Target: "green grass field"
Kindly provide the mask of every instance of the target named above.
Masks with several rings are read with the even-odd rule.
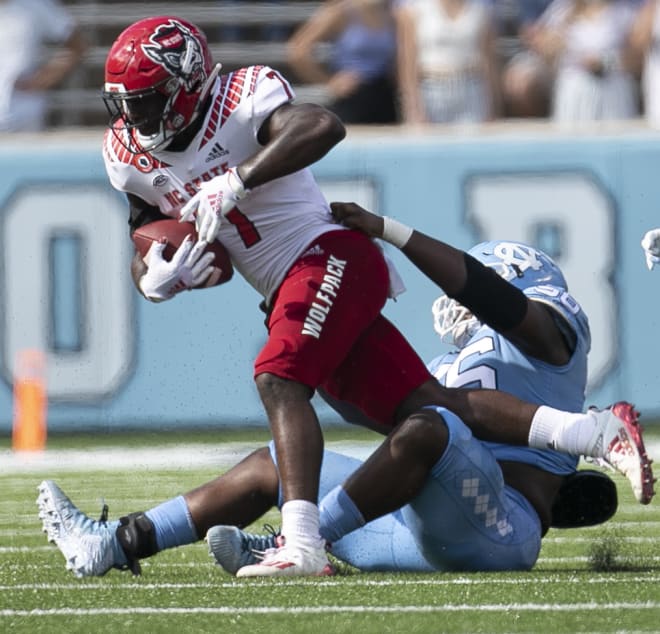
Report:
[[[619,511],[605,527],[566,531],[552,530],[546,538],[537,567],[530,573],[404,575],[400,574],[365,574],[344,568],[337,577],[320,580],[238,580],[221,571],[210,559],[204,542],[163,553],[143,562],[143,576],[135,578],[128,573],[113,570],[104,577],[78,580],[65,570],[63,556],[46,540],[36,513],[36,487],[42,478],[54,478],[82,509],[96,517],[103,499],[109,506],[111,517],[151,506],[215,476],[218,470],[206,464],[195,467],[194,449],[188,464],[173,464],[167,467],[136,463],[132,468],[114,468],[104,463],[78,468],[71,454],[58,452],[65,447],[85,448],[100,443],[98,438],[53,438],[46,453],[56,454],[58,465],[29,461],[19,467],[9,459],[8,442],[0,442],[0,483],[3,507],[0,516],[0,632],[24,633],[157,632],[333,633],[430,632],[519,632],[557,634],[581,632],[660,632],[660,501],[643,508],[633,501],[627,482],[614,476],[619,487]],[[134,449],[146,440],[131,437],[122,441]],[[108,452],[119,440],[110,436],[103,441]],[[278,525],[278,515],[273,512],[263,520]],[[646,438],[660,441],[660,430]]]

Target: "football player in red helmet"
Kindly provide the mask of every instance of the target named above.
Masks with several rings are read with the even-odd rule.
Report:
[[[111,128],[122,133],[118,136],[131,152],[150,152],[166,147],[173,137],[187,129],[199,116],[207,102],[207,98],[221,68],[221,64],[213,64],[206,37],[196,26],[182,19],[164,16],[147,18],[135,23],[122,32],[112,46],[107,58],[103,98],[112,120]]]
[[[255,361],[254,378],[269,419],[278,453],[283,492],[282,529],[287,545],[247,575],[316,575],[330,572],[324,541],[320,536],[317,500],[323,439],[311,398],[321,385],[339,400],[351,402],[389,430],[401,414],[430,399],[432,390],[417,388],[434,383],[427,369],[400,332],[380,314],[389,292],[389,271],[380,249],[366,235],[337,226],[309,167],[345,137],[345,126],[332,112],[317,104],[294,104],[294,91],[282,74],[267,66],[249,66],[221,75],[213,64],[204,34],[189,22],[176,16],[160,16],[137,21],[118,36],[107,57],[103,96],[111,114],[110,130],[106,131],[103,156],[111,185],[128,196],[132,229],[164,216],[196,222],[200,244],[220,240],[227,250],[236,269],[262,295],[268,310],[269,339]],[[135,254],[131,271],[138,290],[150,301],[170,300],[183,288],[197,262],[195,251],[165,263],[156,250],[144,259]],[[414,397],[409,405],[401,405],[411,393]],[[383,354],[398,363],[384,362]]]

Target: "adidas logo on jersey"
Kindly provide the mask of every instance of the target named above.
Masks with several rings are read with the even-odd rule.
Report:
[[[315,255],[324,255],[324,251],[319,245],[315,245],[303,253],[301,257],[303,257]]]
[[[225,155],[229,154],[229,151],[223,148],[220,144],[216,142],[207,157],[205,161],[207,163],[219,159]]]

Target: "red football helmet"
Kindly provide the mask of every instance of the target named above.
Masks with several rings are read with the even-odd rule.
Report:
[[[189,22],[175,16],[158,16],[141,20],[126,28],[117,38],[111,48],[105,64],[105,82],[103,98],[111,116],[110,127],[132,153],[149,152],[166,147],[173,137],[188,127],[198,116],[208,93],[220,69],[220,64],[213,65],[206,38],[201,30]]]

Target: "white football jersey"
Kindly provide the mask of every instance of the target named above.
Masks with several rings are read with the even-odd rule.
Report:
[[[185,151],[177,152],[162,150],[147,154],[133,155],[125,148],[110,129],[106,132],[103,152],[106,169],[112,186],[122,192],[134,194],[169,217],[178,217],[180,209],[197,191],[200,183],[207,181],[249,158],[262,148],[256,137],[262,123],[279,106],[293,100],[294,94],[290,85],[277,71],[265,66],[250,66],[219,77],[212,93],[212,102],[201,129]],[[341,228],[333,222],[329,208],[309,168],[307,168],[254,188],[224,219],[218,237],[229,253],[235,267],[254,288],[268,300],[281,283],[287,272],[312,241],[321,234]]]

